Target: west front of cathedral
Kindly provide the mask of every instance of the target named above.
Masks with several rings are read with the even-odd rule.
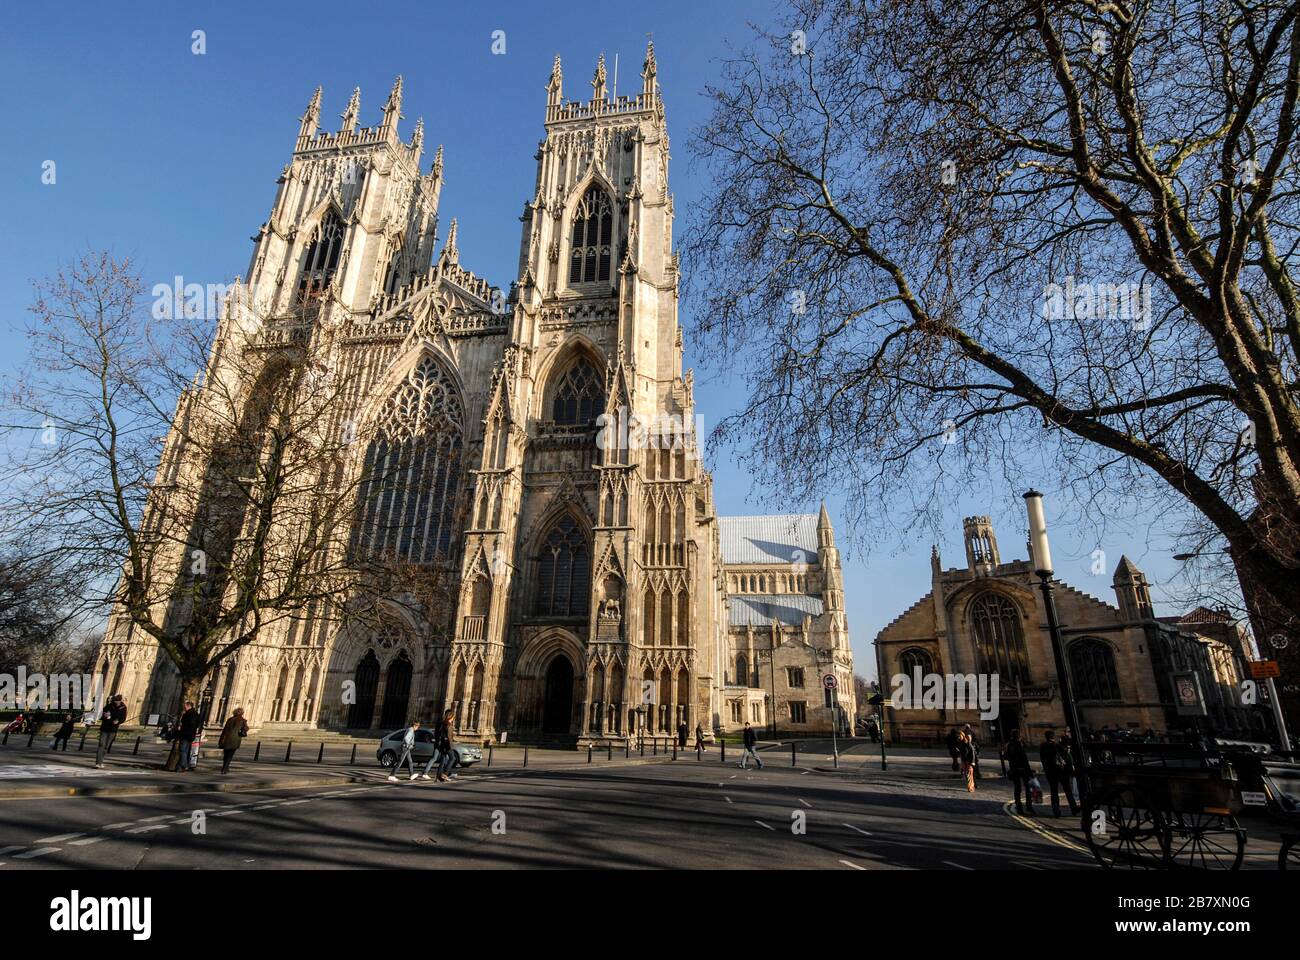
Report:
[[[401,462],[401,475],[381,490],[369,489],[351,522],[354,545],[381,546],[404,564],[450,583],[445,614],[393,602],[372,624],[313,622],[309,614],[265,628],[216,667],[205,681],[204,710],[214,724],[241,706],[254,728],[385,731],[453,709],[464,735],[577,742],[702,729],[708,737],[751,723],[761,730],[813,734],[845,729],[855,713],[853,672],[839,555],[828,513],[721,518],[698,453],[691,373],[684,373],[666,119],[651,45],[637,93],[610,98],[602,57],[587,100],[566,100],[558,57],[549,80],[535,186],[524,208],[516,279],[506,294],[461,265],[454,219],[437,250],[443,150],[423,169],[424,123],[402,140],[400,77],[376,126],[360,127],[360,92],[353,93],[337,133],[321,130],[321,91],[309,105],[268,220],[258,233],[248,277],[231,292],[199,394],[222,374],[217,367],[239,329],[269,358],[286,345],[311,352],[329,339],[334,363],[358,384],[352,403],[331,420],[341,431],[366,424],[362,471]],[[132,723],[176,713],[180,685],[171,661],[118,610],[111,617],[98,665],[108,691],[125,695]],[[627,443],[627,423],[649,424],[649,442]]]

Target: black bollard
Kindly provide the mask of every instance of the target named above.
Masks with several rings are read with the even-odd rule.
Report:
[[[726,760],[726,742],[725,738],[720,738],[720,756],[721,762],[725,764]]]
[[[138,734],[136,742],[133,749],[133,756],[138,754],[139,749],[141,741],[141,736]]]
[[[84,745],[87,733],[87,730],[83,728],[83,730],[79,744],[79,751],[82,751],[84,749]]]
[[[488,755],[487,766],[490,767],[492,766],[493,758],[493,746],[490,741],[488,744]]]
[[[322,763],[325,746],[324,742],[322,740],[318,754],[317,764]]]
[[[524,748],[523,766],[526,768],[528,764],[528,747],[526,744]]]
[[[255,753],[253,759],[254,762],[258,761],[260,756],[260,752],[261,742],[257,740],[255,748]]]
[[[630,757],[630,737],[625,740],[625,758]]]
[[[678,741],[675,737],[672,741],[672,759],[674,762],[677,758],[678,748]]]
[[[652,756],[657,756],[658,750],[658,738],[654,737],[652,745]]]
[[[3,738],[0,742],[0,745],[6,745],[9,737],[9,730],[6,728],[3,734]]]
[[[350,760],[348,765],[355,765],[356,759],[357,744],[354,742],[351,752]]]
[[[797,745],[794,741],[791,744],[792,763],[792,767],[797,766]]]
[[[612,759],[612,741],[607,741],[607,761]]]
[[[588,764],[592,764],[593,749],[593,745],[589,742],[588,749],[588,755],[587,760]]]
[[[702,761],[703,757],[702,756],[703,751],[702,744],[697,743],[696,747],[697,757],[697,761]]]
[[[30,733],[28,742],[26,747],[30,748],[33,744],[36,734],[36,728],[37,727],[33,726]]]
[[[294,741],[290,740],[287,745],[284,761],[286,764],[290,761],[293,742]]]

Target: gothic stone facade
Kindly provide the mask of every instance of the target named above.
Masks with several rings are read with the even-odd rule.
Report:
[[[894,675],[915,673],[964,674],[998,673],[1001,707],[997,720],[981,720],[978,709],[890,709],[886,719],[896,740],[938,740],[954,725],[969,722],[987,740],[1003,742],[1009,730],[1020,726],[1029,742],[1038,742],[1045,730],[1065,728],[1057,674],[1037,576],[1029,561],[1002,562],[990,518],[973,516],[964,521],[967,566],[943,570],[937,548],[932,553],[932,589],[880,632],[875,642],[882,686],[890,686]],[[1178,731],[1197,723],[1222,735],[1258,735],[1266,722],[1262,709],[1241,706],[1240,681],[1246,674],[1246,635],[1223,614],[1199,609],[1182,618],[1155,618],[1147,579],[1130,560],[1122,556],[1111,580],[1118,605],[1106,603],[1057,580],[1053,586],[1082,725],[1097,732],[1106,726],[1140,733]],[[1180,714],[1175,704],[1174,676],[1195,674],[1208,714],[1202,719]]]
[[[440,254],[434,257],[444,153],[422,174],[423,122],[407,142],[400,139],[401,79],[394,86],[377,127],[359,128],[360,92],[353,93],[338,133],[320,131],[320,90],[310,103],[268,221],[258,234],[247,283],[229,297],[218,340],[233,329],[252,330],[268,352],[281,343],[311,350],[325,329],[341,332],[339,364],[361,382],[354,410],[340,412],[339,423],[375,423],[387,447],[368,450],[367,463],[412,442],[431,452],[419,485],[399,492],[430,518],[422,533],[395,546],[411,563],[451,563],[460,598],[445,622],[394,606],[390,623],[365,630],[311,624],[268,631],[224,662],[208,682],[214,721],[241,705],[254,726],[390,729],[450,706],[466,732],[615,738],[700,724],[708,734],[738,724],[729,700],[751,699],[806,732],[829,728],[832,710],[822,707],[820,673],[840,678],[841,703],[852,717],[852,673],[839,564],[827,516],[796,518],[798,529],[776,553],[725,555],[709,476],[689,443],[645,450],[597,446],[593,426],[601,413],[688,426],[695,420],[691,373],[684,375],[666,119],[651,45],[638,94],[609,98],[602,57],[587,101],[566,101],[558,57],[549,80],[535,186],[523,213],[517,277],[507,298],[460,264],[454,219]],[[133,718],[175,710],[176,671],[117,614],[111,620],[99,663],[109,689],[126,695]]]

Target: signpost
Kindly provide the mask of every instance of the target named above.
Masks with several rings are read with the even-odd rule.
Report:
[[[833,748],[833,758],[836,766],[838,766],[837,725],[837,677],[833,674],[825,674],[822,679],[822,684],[827,691],[830,702],[831,710]]]
[[[1270,703],[1272,707],[1281,749],[1285,751],[1289,749],[1289,737],[1276,686],[1275,681],[1281,674],[1277,660],[1248,661],[1249,670],[1252,680],[1264,681],[1269,694]],[[1276,640],[1272,645],[1277,646]]]

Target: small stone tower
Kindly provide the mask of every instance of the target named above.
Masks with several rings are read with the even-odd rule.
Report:
[[[1121,612],[1127,621],[1139,620],[1152,618],[1154,614],[1148,582],[1145,576],[1126,556],[1122,556],[1117,566],[1113,580],[1113,586]]]
[[[975,576],[989,576],[1001,562],[995,534],[990,516],[976,516],[964,518],[963,527],[968,566]]]

